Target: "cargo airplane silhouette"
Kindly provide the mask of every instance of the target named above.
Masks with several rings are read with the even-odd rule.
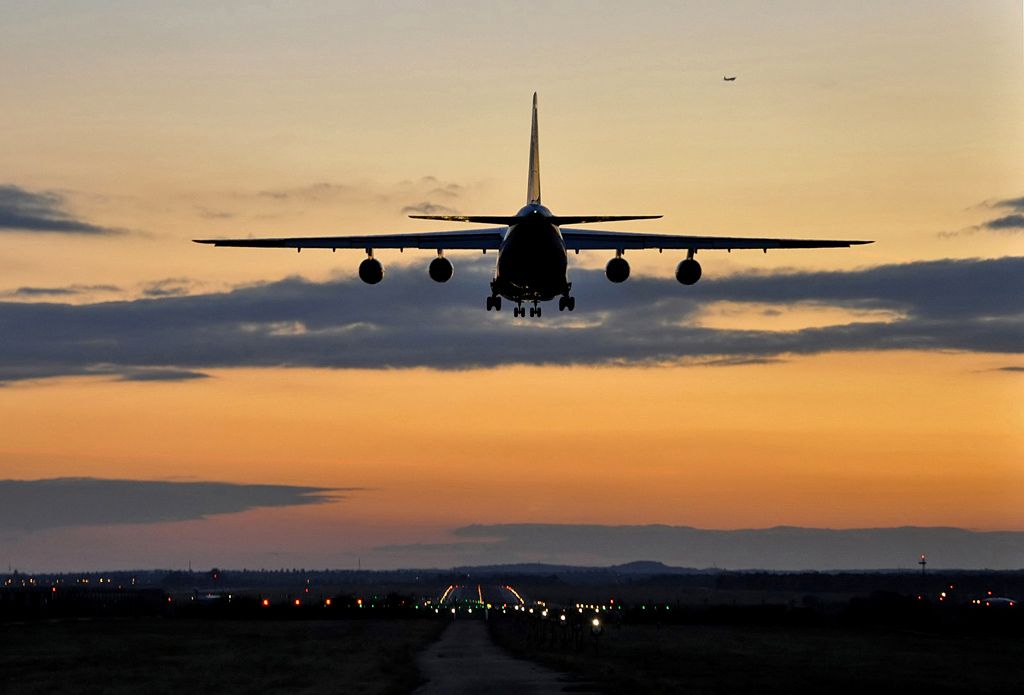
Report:
[[[367,255],[358,268],[359,279],[369,284],[379,283],[383,277],[383,266],[374,256],[374,250],[415,248],[435,250],[437,255],[428,266],[429,277],[436,282],[448,282],[455,269],[443,253],[447,250],[473,249],[498,251],[495,272],[486,301],[487,310],[501,311],[503,298],[515,303],[514,316],[525,317],[528,303],[530,317],[541,316],[540,303],[558,298],[559,311],[573,311],[576,303],[568,276],[568,250],[607,250],[616,253],[606,264],[606,276],[612,283],[622,283],[629,277],[630,267],[623,255],[628,250],[651,249],[679,249],[687,252],[675,270],[676,279],[683,285],[693,285],[701,278],[701,267],[694,257],[699,250],[718,249],[770,249],[846,247],[872,242],[866,241],[676,235],[576,229],[571,225],[657,218],[661,215],[556,215],[541,203],[537,105],[536,92],[533,97],[527,203],[515,215],[409,215],[417,219],[497,225],[492,227],[467,230],[373,235],[195,240],[199,243],[225,247],[364,249]]]

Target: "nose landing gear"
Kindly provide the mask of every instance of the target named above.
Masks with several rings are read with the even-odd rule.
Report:
[[[575,309],[575,298],[571,296],[566,295],[559,298],[559,311],[563,311],[567,310],[571,312]]]
[[[499,296],[491,296],[486,298],[486,305],[487,311],[491,311],[493,309],[496,311],[501,311],[502,306],[501,297]]]

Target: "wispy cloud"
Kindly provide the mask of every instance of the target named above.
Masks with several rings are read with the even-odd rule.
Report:
[[[100,293],[118,293],[122,291],[120,287],[112,285],[88,285],[77,284],[68,286],[52,287],[20,287],[16,289],[0,292],[1,297],[24,298],[68,297]]]
[[[137,370],[120,370],[119,380],[125,381],[142,382],[157,382],[188,381],[209,378],[209,375],[201,372],[175,369],[139,369]]]
[[[199,519],[212,515],[236,513],[259,507],[276,507],[318,504],[342,499],[344,494],[359,488],[325,488],[278,485],[252,485],[218,482],[192,482],[81,478],[56,478],[39,480],[0,480],[0,528],[10,531],[32,531],[62,527],[102,525],[141,524]]]
[[[147,283],[142,288],[143,295],[147,297],[168,297],[181,296],[187,294],[193,289],[194,285],[193,281],[188,278],[168,278]]]
[[[435,215],[440,215],[457,214],[457,210],[446,206],[437,204],[427,201],[423,201],[414,205],[408,205],[402,208],[401,213],[406,214]]]
[[[1024,214],[1012,214],[993,219],[985,222],[983,226],[988,230],[1009,232],[1024,231]]]
[[[988,210],[1000,210],[1009,211],[1009,214],[1001,215],[961,230],[940,232],[938,236],[944,238],[951,238],[966,234],[973,234],[981,232],[989,232],[1007,234],[1014,234],[1024,232],[1024,197],[996,200],[987,200],[978,205],[977,208]]]
[[[672,279],[635,277],[622,285],[609,284],[600,270],[574,270],[572,277],[579,305],[573,315],[549,311],[542,320],[514,321],[509,312],[485,312],[482,304],[492,266],[487,258],[453,256],[456,266],[455,278],[443,286],[429,281],[424,268],[391,268],[380,286],[366,286],[353,277],[318,283],[295,278],[217,293],[88,304],[0,302],[0,381],[156,368],[191,371],[227,367],[279,367],[374,368],[419,367],[461,369],[511,364],[568,365],[691,363],[727,364],[763,362],[820,352],[897,349],[970,351],[1013,354],[1024,352],[1024,258],[932,261],[845,271],[743,275],[706,279],[694,287],[683,287]],[[699,325],[700,308],[714,301],[781,306],[807,304],[883,312],[889,319],[787,330],[736,327],[712,328]]]
[[[443,181],[433,176],[425,176],[418,179],[389,183],[366,181],[341,182],[321,181],[305,185],[263,189],[255,192],[236,191],[227,197],[205,203],[193,203],[195,211],[204,219],[221,220],[247,216],[266,217],[269,208],[278,210],[285,208],[290,210],[341,205],[357,205],[363,208],[373,207],[403,214],[458,214],[453,203],[465,195],[466,186],[453,182]],[[265,210],[254,213],[252,208],[255,203]],[[245,210],[240,204],[245,203]]]
[[[67,208],[67,200],[63,194],[51,191],[30,191],[12,184],[0,185],[0,232],[55,233],[77,235],[107,235],[123,233],[119,230],[89,223],[72,214]]]

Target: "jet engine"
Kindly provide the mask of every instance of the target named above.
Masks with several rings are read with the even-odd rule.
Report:
[[[438,256],[429,263],[428,273],[431,279],[436,282],[441,283],[447,282],[453,276],[454,268],[452,263],[446,258]]]
[[[630,267],[628,262],[623,258],[618,256],[609,260],[605,270],[607,279],[614,283],[622,283],[630,276]]]
[[[692,258],[688,258],[681,261],[677,266],[675,275],[678,282],[684,285],[694,285],[700,278],[702,273],[700,264]]]
[[[371,284],[376,284],[382,281],[383,275],[383,265],[373,257],[364,259],[360,264],[358,271],[359,277],[364,283]]]

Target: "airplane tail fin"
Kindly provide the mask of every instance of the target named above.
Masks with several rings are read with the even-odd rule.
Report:
[[[538,127],[537,104],[537,93],[533,93],[532,120],[529,165],[528,188],[527,204],[541,204],[539,157]]]

